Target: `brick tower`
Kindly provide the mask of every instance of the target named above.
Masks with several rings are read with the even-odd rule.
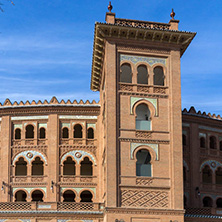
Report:
[[[111,5],[109,7],[110,12],[106,13],[106,23],[96,23],[95,28],[91,87],[92,91],[100,91],[101,114],[98,120],[100,129],[100,153],[101,167],[100,194],[102,199],[105,203],[104,222],[118,221],[125,222],[184,222],[182,164],[182,136],[181,103],[180,59],[194,37],[195,33],[179,31],[178,26],[179,21],[174,19],[175,13],[171,13],[172,18],[169,23],[162,23],[122,19],[116,18]]]

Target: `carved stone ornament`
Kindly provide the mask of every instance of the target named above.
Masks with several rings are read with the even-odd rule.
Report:
[[[33,156],[34,155],[30,152],[28,152],[26,156],[31,159]]]
[[[75,156],[78,158],[81,158],[82,156],[83,155],[79,152],[76,152]]]

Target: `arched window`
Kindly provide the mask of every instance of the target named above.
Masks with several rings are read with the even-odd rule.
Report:
[[[182,138],[183,146],[186,146],[187,142],[187,139],[185,134],[183,134]]]
[[[215,173],[216,175],[216,184],[222,184],[222,168],[219,167],[216,171]]]
[[[64,161],[63,171],[63,175],[75,175],[76,168],[75,167],[75,163],[72,159],[71,157],[68,157],[66,161]]]
[[[162,67],[160,66],[158,66],[154,68],[154,85],[164,86],[164,72]]]
[[[16,161],[15,172],[15,176],[26,176],[27,174],[27,162],[23,160],[25,159],[22,157],[21,156],[17,162]]]
[[[186,167],[183,167],[183,178],[185,184],[186,181]]]
[[[45,139],[46,137],[46,132],[45,128],[41,127],[40,130],[40,139]]]
[[[205,148],[206,144],[205,142],[205,138],[203,137],[201,137],[200,140],[200,146],[201,148]]]
[[[92,198],[93,196],[91,192],[89,191],[83,191],[80,195],[81,201],[79,202],[92,202]]]
[[[210,148],[212,149],[216,149],[217,148],[216,143],[216,137],[212,136],[210,136]]]
[[[17,128],[16,130],[15,128],[15,139],[21,139],[21,129]]]
[[[74,127],[74,138],[82,138],[82,126],[80,124],[76,124]]]
[[[36,201],[43,202],[43,196],[44,196],[42,192],[43,191],[37,190],[35,190],[32,194],[32,201]]]
[[[208,184],[212,183],[212,172],[209,166],[206,165],[203,169],[202,172],[202,182],[204,183],[208,183]]]
[[[80,174],[84,176],[92,176],[93,174],[92,162],[90,161],[88,157],[85,157],[83,161],[81,161]]]
[[[27,125],[26,128],[26,137],[27,139],[31,139],[34,138],[34,127],[31,125]]]
[[[62,130],[62,138],[69,138],[69,129],[66,127],[65,126]]]
[[[147,67],[144,65],[140,65],[139,67],[138,65],[137,72],[138,72],[137,77],[137,83],[140,84],[148,84],[148,74]]]
[[[94,129],[92,128],[88,128],[87,133],[87,138],[90,139],[94,139]]]
[[[75,202],[75,198],[76,196],[74,192],[70,190],[68,190],[64,192],[63,195],[63,202]]]
[[[34,161],[32,163],[32,175],[43,175],[44,173],[44,168],[43,164],[44,164],[39,157],[36,157]]]
[[[150,112],[150,111],[147,105],[145,104],[139,104],[136,108],[136,129],[141,130],[151,130]]]
[[[220,151],[222,151],[222,141],[220,141]]]
[[[222,198],[218,198],[216,202],[217,208],[222,208]]]
[[[128,64],[123,64],[120,69],[120,82],[127,83],[132,83],[132,73],[131,66]]]
[[[25,192],[21,190],[20,190],[16,192],[15,197],[15,202],[26,202],[27,195],[26,192]]]
[[[148,150],[144,149],[140,150],[136,153],[136,160],[137,158],[136,167],[136,176],[142,176],[151,177],[152,175],[151,165],[150,160],[151,162],[151,156]]]
[[[209,197],[204,197],[203,200],[203,207],[212,207],[212,203],[213,203],[211,198]]]

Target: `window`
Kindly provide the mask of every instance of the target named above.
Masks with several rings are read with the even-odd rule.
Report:
[[[94,139],[94,129],[92,128],[88,128],[87,133],[87,138],[90,139]]]
[[[187,142],[186,140],[187,140],[185,133],[184,135],[183,133],[182,138],[183,146],[186,146]]]
[[[27,174],[27,162],[23,160],[25,159],[22,157],[21,156],[17,162],[16,161],[15,172],[15,176],[26,176]]]
[[[216,202],[217,208],[222,208],[222,198],[218,198]]]
[[[222,168],[219,167],[216,171],[215,173],[216,175],[216,184],[222,184]]]
[[[66,127],[65,126],[62,130],[62,138],[69,138],[69,129]]]
[[[83,191],[80,195],[81,201],[79,202],[92,202],[92,197],[93,197],[91,192],[89,191]]]
[[[120,82],[127,83],[132,83],[132,73],[131,66],[128,64],[123,64],[120,69]]]
[[[205,166],[202,171],[202,179],[203,183],[208,183],[208,184],[212,183],[212,172],[209,166]]]
[[[183,180],[185,184],[186,181],[186,167],[183,167]]]
[[[63,175],[75,175],[75,170],[76,170],[75,166],[75,162],[73,161],[71,157],[68,157],[66,161],[64,161],[63,171]]]
[[[21,190],[20,190],[16,192],[15,197],[15,202],[26,202],[27,195],[26,192],[25,192]]]
[[[17,128],[15,131],[15,139],[21,139],[21,129]]]
[[[216,137],[214,136],[210,136],[210,148],[212,149],[216,149],[217,148],[216,143]]]
[[[30,139],[34,138],[34,127],[31,125],[27,125],[26,128],[26,139]]]
[[[82,126],[80,124],[76,124],[74,127],[74,138],[82,138]]]
[[[220,141],[220,151],[222,151],[222,141]]]
[[[46,134],[45,130],[46,132],[45,128],[41,127],[43,128],[40,128],[40,139],[45,139],[46,138]]]
[[[200,139],[200,146],[201,148],[205,148],[206,144],[205,146],[205,139],[206,138],[202,137]]]
[[[137,72],[138,72],[137,77],[137,83],[140,84],[148,84],[148,74],[147,67],[144,65],[140,65],[139,67],[138,65]]]
[[[88,157],[85,157],[83,161],[81,163],[80,172],[81,170],[80,174],[84,176],[92,176],[93,174],[92,163],[89,159]]]
[[[160,66],[158,66],[154,68],[154,85],[163,86],[164,86],[164,75],[163,68]]]
[[[150,112],[150,111],[147,105],[145,104],[141,104],[136,107],[136,129],[141,130],[151,130]]]
[[[32,201],[36,201],[43,202],[43,196],[44,196],[42,192],[39,190],[37,190],[33,192],[32,195]]]
[[[203,207],[212,207],[212,199],[209,197],[204,197],[203,202]]]
[[[68,190],[64,192],[63,195],[63,202],[75,202],[75,197],[76,197],[74,192],[70,190]]]
[[[44,170],[43,161],[41,161],[39,157],[36,157],[34,161],[32,163],[32,175],[42,175],[44,174]]]
[[[148,150],[144,149],[140,150],[136,153],[136,160],[137,158],[136,167],[136,176],[142,176],[151,177],[152,175],[151,169],[151,165],[150,160],[151,162],[151,156]]]

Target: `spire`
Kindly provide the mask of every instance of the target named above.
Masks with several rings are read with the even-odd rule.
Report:
[[[170,15],[172,19],[173,21],[174,19],[175,13],[173,8],[172,11]]]
[[[109,1],[108,9],[110,13],[111,13],[111,12],[113,8],[112,3],[111,5],[111,1]]]

